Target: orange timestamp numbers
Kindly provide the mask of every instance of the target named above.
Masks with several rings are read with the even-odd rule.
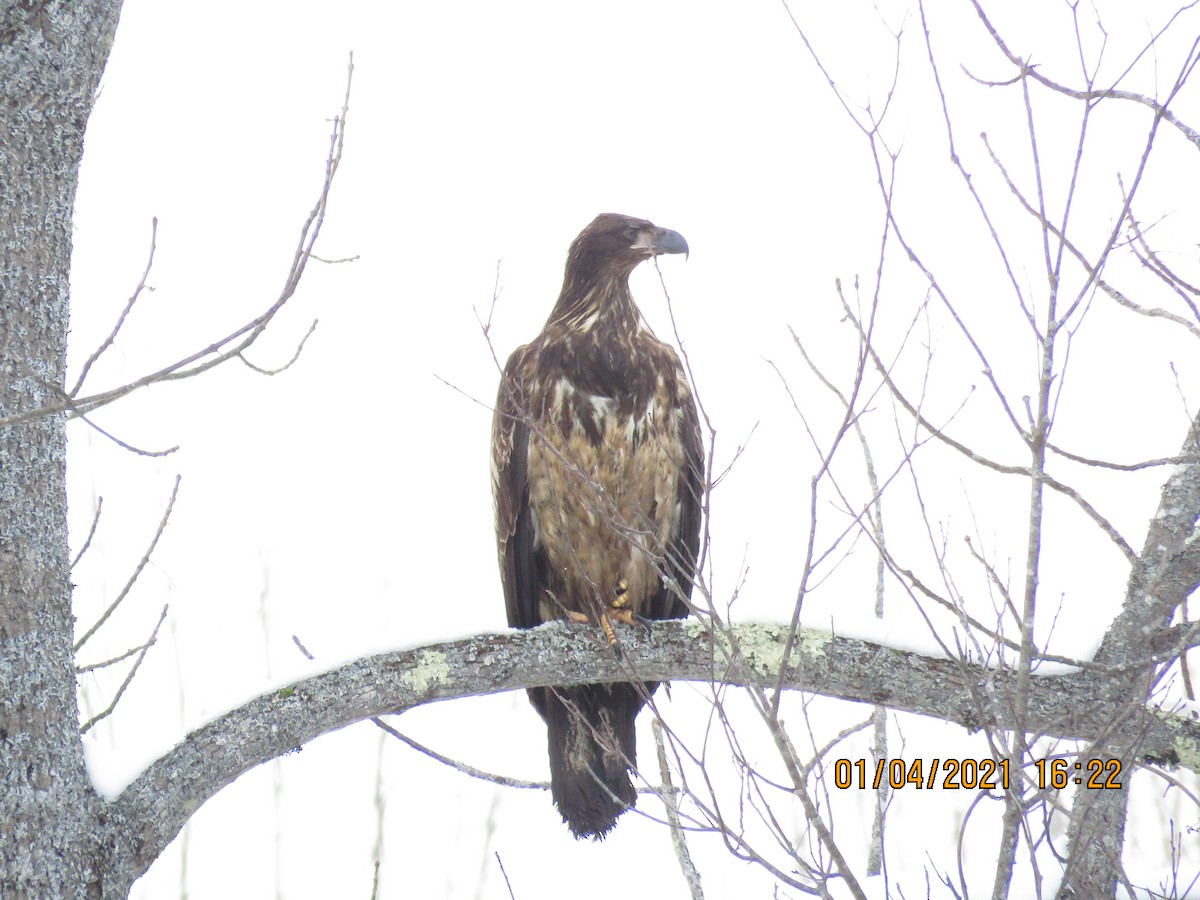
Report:
[[[1037,774],[1037,782],[1040,789],[1062,789],[1072,784],[1090,789],[1121,789],[1123,785],[1120,779],[1122,768],[1122,760],[1112,758],[1091,758],[1082,762],[1078,761],[1072,763],[1063,758],[1037,760],[1034,764]]]
[[[865,759],[852,760],[839,758],[833,764],[834,786],[839,789],[848,789],[853,787],[878,789],[886,785],[895,790],[910,786],[919,789],[931,789],[937,787],[952,789],[1007,790],[1009,786],[1009,759],[934,758],[927,763],[920,759],[909,762],[900,759],[876,760],[872,770]]]
[[[1010,783],[1010,763],[1008,759],[934,758],[928,762],[918,759],[910,762],[898,759],[877,759],[872,767],[865,758],[854,760],[839,758],[833,764],[834,786],[839,789],[879,789],[884,786],[897,790],[905,787],[980,790],[1008,790]],[[1063,758],[1037,760],[1033,764],[1038,789],[1062,789],[1072,784],[1090,789],[1119,789],[1123,786],[1121,781],[1122,761],[1117,759],[1092,759],[1072,763]]]

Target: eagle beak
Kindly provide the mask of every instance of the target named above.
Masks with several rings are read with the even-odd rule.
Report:
[[[657,228],[650,232],[643,232],[633,246],[634,248],[647,250],[650,256],[655,256],[663,254],[674,254],[683,253],[686,259],[689,254],[689,247],[683,236],[677,232],[666,228]]]

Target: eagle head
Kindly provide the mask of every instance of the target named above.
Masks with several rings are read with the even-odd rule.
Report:
[[[604,213],[597,216],[575,239],[568,254],[568,270],[575,264],[583,269],[610,276],[626,276],[643,260],[662,254],[673,253],[688,254],[689,248],[685,239],[678,232],[657,226],[648,221],[618,214]]]

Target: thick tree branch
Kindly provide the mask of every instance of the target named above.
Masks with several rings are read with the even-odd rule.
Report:
[[[1177,465],[1162,488],[1159,507],[1151,521],[1142,551],[1132,571],[1123,608],[1109,629],[1096,655],[1097,661],[1110,664],[1126,664],[1146,657],[1153,640],[1168,624],[1177,607],[1200,585],[1200,543],[1197,539],[1197,524],[1200,519],[1200,465],[1195,460],[1196,449],[1200,444],[1200,419],[1198,415],[1182,445],[1180,456],[1191,460]]]
[[[636,671],[638,679],[772,684],[907,711],[936,717],[973,729],[1007,727],[1013,674],[946,658],[933,658],[856,639],[803,629],[780,678],[781,658],[790,630],[786,625],[737,625],[731,638],[711,639],[703,621],[655,623],[652,630],[629,630],[622,634],[622,659],[617,659],[587,626],[553,625],[527,631],[480,636],[369,657],[263,695],[201,727],[139,776],[110,807],[112,867],[143,872],[205,801],[249,769],[329,732],[370,717],[399,712],[430,702],[553,684],[626,680]],[[1102,735],[1110,742],[1139,743],[1142,757],[1200,768],[1200,722],[1139,707],[1115,727],[1106,687],[1112,678],[1099,673],[1080,673],[1032,678],[1026,727],[1051,736],[1087,739]],[[731,645],[740,648],[740,656],[731,659]]]

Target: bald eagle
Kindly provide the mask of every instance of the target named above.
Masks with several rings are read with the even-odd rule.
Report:
[[[527,629],[555,619],[595,623],[619,650],[613,623],[685,617],[698,553],[703,485],[703,455],[696,403],[675,350],[655,337],[634,303],[627,279],[641,261],[664,253],[688,253],[682,235],[640,219],[602,213],[579,234],[569,249],[561,293],[539,336],[511,354],[503,371],[493,422],[493,487],[499,560],[509,626]],[[553,801],[575,837],[603,838],[637,797],[628,770],[636,764],[634,719],[658,683],[640,682],[529,689],[529,698],[547,724]]]

